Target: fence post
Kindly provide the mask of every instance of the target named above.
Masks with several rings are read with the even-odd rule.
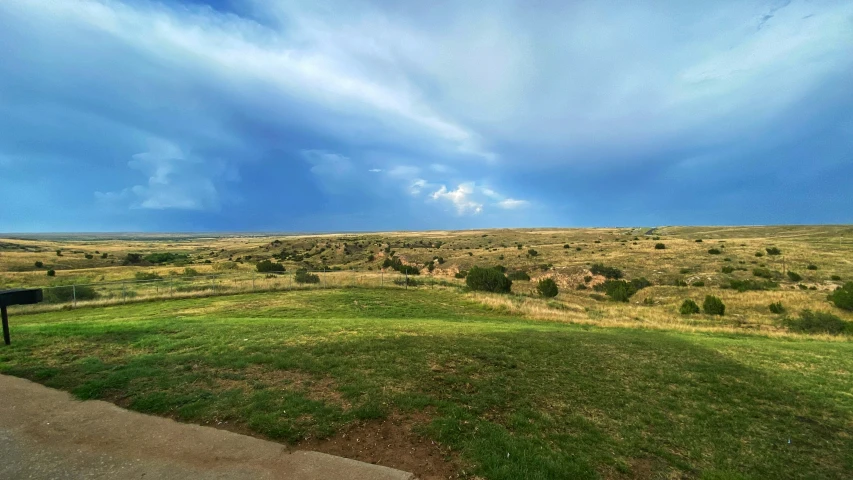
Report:
[[[324,266],[323,271],[323,288],[326,288],[326,270]]]
[[[383,287],[384,285],[384,270],[385,269],[381,270],[381,279],[380,286]]]
[[[252,272],[252,291],[255,291],[255,272]]]
[[[405,275],[405,288],[407,291],[408,287],[408,268],[406,268],[404,269]]]
[[[76,285],[72,285],[73,304],[73,307],[76,307]]]
[[[171,298],[173,290],[173,288],[172,290],[173,278],[174,277],[170,276],[169,281],[169,294]]]

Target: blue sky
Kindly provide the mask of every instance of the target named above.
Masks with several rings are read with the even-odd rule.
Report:
[[[853,223],[853,1],[458,2],[215,0],[1,0],[0,19],[0,232],[85,231],[331,231],[502,227],[709,224]]]

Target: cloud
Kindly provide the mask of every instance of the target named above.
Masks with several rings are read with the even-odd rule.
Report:
[[[409,192],[413,195],[419,195],[422,191],[427,185],[426,181],[422,179],[415,179],[411,184],[409,188]]]
[[[471,196],[474,192],[474,183],[464,183],[459,185],[456,189],[450,191],[443,185],[436,191],[431,194],[432,200],[447,201],[451,203],[455,206],[456,211],[459,215],[470,214],[478,214],[482,212],[483,204],[471,200]]]
[[[301,152],[306,161],[311,165],[310,172],[315,175],[317,180],[327,193],[337,194],[348,191],[355,169],[353,163],[349,158],[339,154],[318,150],[305,150]]]
[[[372,173],[379,173],[383,171],[382,169],[377,168],[374,168],[367,170]]]
[[[178,210],[218,210],[220,206],[220,198],[212,177],[220,177],[223,173],[222,169],[211,169],[202,161],[183,151],[175,144],[159,139],[149,139],[149,151],[135,154],[128,163],[129,167],[142,173],[148,177],[147,183],[132,186],[117,192],[95,192],[95,196],[99,201],[108,203],[129,202],[132,208],[159,210],[173,209]]]
[[[510,210],[525,207],[529,205],[529,202],[524,200],[520,200],[509,198],[500,201],[496,204],[501,208]]]

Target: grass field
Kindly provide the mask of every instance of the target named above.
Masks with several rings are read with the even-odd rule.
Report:
[[[160,301],[12,316],[13,346],[0,349],[0,371],[70,391],[82,398],[102,398],[136,410],[239,431],[410,470],[426,478],[454,475],[492,479],[547,478],[845,478],[853,473],[853,342],[817,338],[636,328],[605,328],[557,318],[537,319],[528,299],[513,300],[517,307],[501,305],[508,297],[462,294],[453,289],[338,289],[278,292]],[[567,307],[553,310],[605,321],[619,310],[590,314],[581,303],[594,301],[581,296],[561,300]]]

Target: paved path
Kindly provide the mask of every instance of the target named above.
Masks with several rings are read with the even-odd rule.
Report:
[[[66,393],[48,388],[23,379],[0,375],[0,479],[177,479],[181,480],[208,479],[226,480],[239,479],[297,479],[414,480],[413,474],[317,452],[288,450],[283,445],[213,428],[179,423],[168,419],[135,413],[101,401],[78,401]]]

